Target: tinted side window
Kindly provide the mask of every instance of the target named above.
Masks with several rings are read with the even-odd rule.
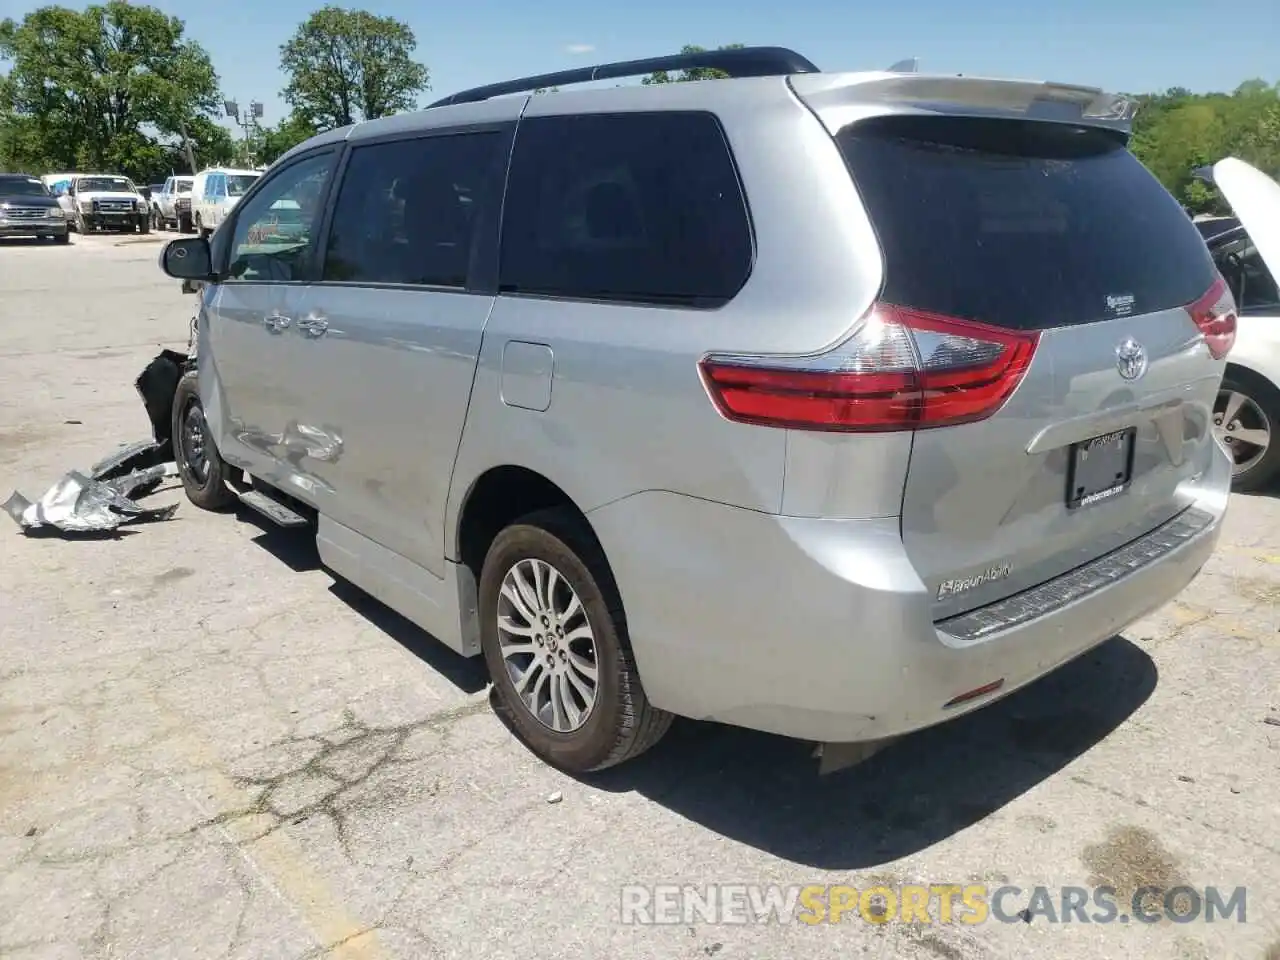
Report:
[[[1214,282],[1213,265],[1200,233],[1177,202],[1128,150],[1102,133],[1042,122],[934,117],[892,117],[862,121],[844,129],[837,137],[878,234],[886,265],[884,300],[902,306],[1019,329],[1041,329],[1104,320],[1119,314],[1110,307],[1120,298],[1137,315],[1186,305],[1204,294]]]
[[[335,205],[322,279],[330,282],[384,283],[465,288],[478,230],[500,184],[507,137],[495,131],[432,136],[353,147]]]
[[[725,138],[715,116],[699,111],[533,118],[520,121],[504,207],[499,283],[502,292],[641,303],[713,307],[725,303],[740,290],[752,268],[753,242],[745,203]]]
[[[278,171],[252,196],[235,209],[235,220],[231,243],[230,262],[226,272],[231,280],[287,282],[308,279],[316,244],[313,232],[333,164],[333,154],[329,152],[299,160]]]

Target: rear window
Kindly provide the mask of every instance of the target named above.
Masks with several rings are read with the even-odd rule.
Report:
[[[1126,148],[1105,132],[1043,122],[931,117],[890,117],[861,122],[842,131],[837,138],[876,229],[887,264],[883,301],[1015,329],[1045,329],[1179,307],[1204,295],[1216,276],[1202,237],[1178,203]]]

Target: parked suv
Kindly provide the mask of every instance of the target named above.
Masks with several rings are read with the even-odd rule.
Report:
[[[192,232],[191,194],[194,176],[172,176],[166,180],[161,189],[155,192],[151,199],[152,225],[155,230],[166,230],[172,227],[184,233]]]
[[[0,174],[0,238],[23,236],[49,239],[61,244],[69,244],[69,228],[59,205],[40,178],[24,174]]]
[[[314,523],[322,562],[465,655],[484,654],[503,711],[534,752],[564,769],[591,770],[622,762],[657,742],[676,713],[836,745],[879,743],[985,705],[1088,650],[1174,597],[1211,556],[1228,500],[1230,461],[1212,431],[1212,409],[1234,333],[1235,307],[1193,223],[1125,146],[1133,105],[1095,90],[1041,83],[889,73],[824,74],[790,50],[753,48],[589,68],[470,90],[425,110],[323,133],[282,156],[240,202],[211,240],[172,240],[160,261],[170,276],[203,283],[197,370],[182,381],[173,410],[180,473],[191,501],[215,509],[240,499],[284,524]],[[569,91],[568,83],[693,66],[720,69],[736,77],[680,84]],[[556,84],[555,96],[498,96]]]

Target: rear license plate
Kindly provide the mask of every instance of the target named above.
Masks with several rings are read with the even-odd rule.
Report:
[[[1118,495],[1126,489],[1131,479],[1136,428],[1128,428],[1074,444],[1069,449],[1068,485],[1066,503],[1072,509],[1091,505]]]

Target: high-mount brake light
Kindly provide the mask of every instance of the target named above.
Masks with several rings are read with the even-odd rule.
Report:
[[[723,417],[738,422],[804,430],[843,432],[876,432],[940,427],[982,420],[999,410],[1021,382],[1039,342],[1039,332],[1005,329],[882,303],[874,306],[845,341],[825,354],[803,357],[709,354],[699,364],[705,388]]]
[[[1224,358],[1234,345],[1237,325],[1237,308],[1229,288],[1224,279],[1219,275],[1209,290],[1200,298],[1185,308],[1201,332],[1212,357],[1218,359]]]

